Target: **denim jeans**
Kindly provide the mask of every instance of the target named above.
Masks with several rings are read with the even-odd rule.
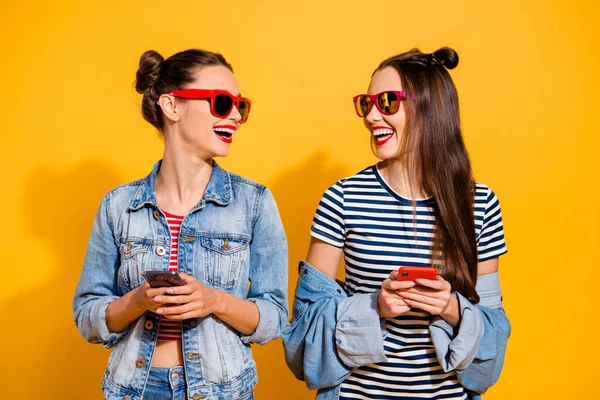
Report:
[[[167,367],[159,367],[151,366],[146,386],[144,391],[143,400],[186,400],[186,382],[184,372],[184,368],[181,366],[169,368]]]
[[[144,392],[143,400],[186,400],[186,382],[183,367],[158,367],[152,366],[149,372],[148,380]],[[254,400],[253,392],[243,395],[237,400]]]

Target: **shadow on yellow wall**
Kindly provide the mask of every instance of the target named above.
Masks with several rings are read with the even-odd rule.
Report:
[[[120,174],[108,163],[98,160],[85,160],[67,169],[58,169],[44,165],[37,166],[27,173],[22,186],[20,218],[25,229],[33,236],[47,242],[54,259],[47,262],[51,267],[50,279],[42,286],[19,295],[5,302],[0,310],[5,317],[4,328],[0,330],[0,342],[14,349],[20,349],[22,356],[12,358],[10,369],[11,383],[30,393],[38,392],[39,397],[51,399],[84,399],[100,398],[100,380],[109,353],[100,346],[91,346],[79,335],[70,312],[73,295],[79,276],[94,215],[104,193],[121,182]],[[18,256],[27,258],[27,253]]]

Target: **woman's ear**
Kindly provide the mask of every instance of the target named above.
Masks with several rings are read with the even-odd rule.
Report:
[[[170,120],[174,122],[179,120],[180,116],[177,108],[175,104],[175,99],[172,95],[166,94],[162,94],[159,99],[158,102],[165,116]]]

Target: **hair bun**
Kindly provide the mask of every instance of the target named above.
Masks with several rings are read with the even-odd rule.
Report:
[[[448,69],[454,69],[458,65],[459,59],[458,55],[455,50],[448,47],[443,47],[430,54],[434,59],[443,66]]]
[[[142,54],[139,63],[139,67],[136,73],[136,81],[135,88],[138,93],[143,94],[145,91],[153,86],[159,78],[161,65],[164,60],[163,56],[153,50],[149,50]]]

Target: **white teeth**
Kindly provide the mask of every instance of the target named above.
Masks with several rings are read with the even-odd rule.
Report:
[[[220,127],[216,127],[212,129],[215,130],[213,131],[228,133],[233,135],[235,133],[235,129],[226,128]]]
[[[381,129],[377,129],[373,130],[373,134],[375,137],[391,135],[395,132],[391,129],[383,128],[379,128]]]

